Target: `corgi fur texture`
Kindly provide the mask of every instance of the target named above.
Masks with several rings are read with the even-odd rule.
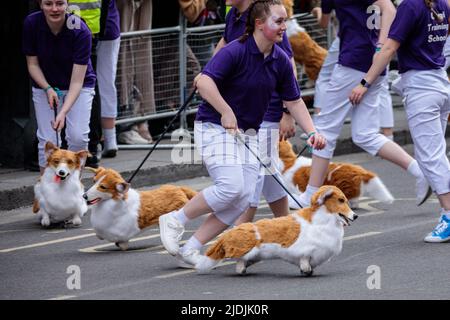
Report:
[[[301,273],[308,276],[312,274],[315,268],[341,253],[344,233],[343,226],[349,225],[349,222],[355,220],[357,216],[351,209],[345,195],[337,188],[333,186],[322,186],[313,196],[311,207],[300,210],[288,216],[271,219],[263,219],[253,223],[244,223],[226,232],[212,245],[208,249],[196,265],[196,269],[201,273],[205,273],[212,269],[224,258],[237,258],[236,272],[243,275],[249,266],[259,261],[269,259],[281,259],[299,266]]]
[[[330,163],[328,169],[324,184],[329,185],[333,185],[339,188],[349,200],[352,208],[357,208],[360,196],[367,195],[381,202],[391,204],[394,200],[394,198],[382,181],[375,173],[367,170],[360,166],[347,163]],[[293,150],[290,142],[286,140],[279,143],[279,155],[282,162],[282,174],[288,188],[294,195],[298,195],[306,190],[310,175],[312,159],[304,157],[297,157]]]
[[[84,188],[80,180],[80,176],[81,168],[85,161],[88,155],[88,151],[84,151],[74,152],[60,149],[51,142],[47,142],[45,146],[45,152],[47,159],[47,165],[42,176],[34,187],[35,198],[33,204],[33,212],[39,214],[41,226],[48,227],[52,222],[56,223],[69,220],[75,225],[81,225],[82,221],[81,219],[88,209],[83,197]]]
[[[289,20],[286,22],[287,28],[286,33],[292,48],[294,56],[294,60],[299,64],[303,65],[305,69],[305,72],[309,79],[314,81],[317,80],[320,70],[328,52],[309,36],[305,29],[301,27],[295,19],[292,19],[293,11],[293,0],[283,0],[283,5],[285,6]]]
[[[146,191],[137,191],[129,186],[119,173],[112,169],[107,169],[100,167],[98,169],[86,168],[95,173],[94,180],[95,183],[83,196],[87,203],[91,208],[91,224],[99,238],[113,242],[123,250],[127,250],[129,240],[138,234],[144,229],[150,226],[158,223],[159,216],[181,208],[192,198],[196,195],[195,191],[187,187],[183,187],[171,185],[164,185],[157,189]]]

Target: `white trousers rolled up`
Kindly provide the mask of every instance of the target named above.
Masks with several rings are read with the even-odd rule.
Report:
[[[448,80],[446,72],[441,69],[436,70],[420,71],[414,70],[408,71],[402,75],[400,89],[403,95],[406,114],[408,119],[408,123],[414,144],[414,153],[420,167],[431,187],[439,195],[450,192],[450,165],[446,153],[446,146],[445,133],[448,121],[448,116],[450,112],[450,84]]]
[[[117,90],[115,84],[116,78],[118,58],[120,46],[120,37],[114,40],[99,41],[97,47],[97,78],[101,103],[101,118],[116,118],[118,110]]]
[[[282,183],[282,177],[279,171],[280,165],[279,151],[278,147],[279,135],[279,129],[280,125],[279,122],[273,122],[263,121],[258,132],[258,138],[260,159],[265,163]],[[287,195],[283,188],[277,182],[271,174],[261,165],[259,174],[256,186],[250,200],[250,207],[257,208],[262,194],[268,203],[272,203],[286,196]]]
[[[67,114],[65,120],[66,128],[65,132],[68,146],[68,150],[74,151],[87,150],[89,139],[89,130],[90,114],[92,105],[92,101],[95,94],[94,88],[82,88],[79,96]],[[39,165],[44,168],[47,163],[44,150],[47,141],[51,141],[56,145],[57,142],[55,130],[53,129],[52,124],[55,118],[53,109],[51,109],[48,102],[47,95],[44,90],[32,87],[32,94],[35,110],[38,129],[37,130],[39,157]],[[63,101],[68,91],[62,91],[63,96],[60,100],[60,103],[57,110],[60,111],[62,106]],[[60,134],[58,139],[61,142]]]
[[[259,173],[260,166],[258,161],[248,149],[232,135],[227,132],[222,126],[207,122],[196,122],[194,126],[194,137],[197,149],[208,172],[214,183],[212,186],[205,188],[202,192],[207,203],[213,210],[213,213],[219,220],[228,225],[232,225],[238,217],[247,210],[250,204],[250,198],[255,188]],[[246,142],[249,147],[258,155],[258,149],[257,136],[255,132],[255,135],[241,134],[241,136]]]
[[[321,112],[315,117],[315,126],[318,132],[325,136],[327,140],[327,144],[325,148],[321,150],[314,150],[312,154],[324,158],[331,159],[335,149],[337,139],[340,133],[346,117],[351,116],[351,120],[352,139],[354,143],[372,155],[376,155],[383,145],[389,141],[385,136],[379,133],[379,111],[380,99],[379,95],[384,77],[379,77],[372,85],[365,95],[360,104],[356,106],[352,106],[349,101],[349,97],[353,88],[357,86],[365,75],[363,72],[337,64],[333,72],[326,94],[327,98]]]

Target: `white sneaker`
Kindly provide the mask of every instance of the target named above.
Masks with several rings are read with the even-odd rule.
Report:
[[[199,250],[193,249],[188,249],[177,253],[176,257],[178,261],[178,266],[181,268],[191,269],[195,269],[196,264],[200,261],[201,257]]]
[[[129,144],[147,144],[150,142],[149,141],[143,138],[137,131],[133,130],[128,130],[130,131],[123,132],[119,134],[117,138],[120,143]]]
[[[432,194],[432,190],[427,181],[425,177],[422,175],[421,177],[416,179],[416,202],[417,206],[421,206],[431,195]]]
[[[174,212],[170,212],[159,217],[160,236],[162,243],[165,248],[170,254],[174,256],[178,253],[179,249],[179,242],[181,239],[184,232],[184,226],[171,214]]]

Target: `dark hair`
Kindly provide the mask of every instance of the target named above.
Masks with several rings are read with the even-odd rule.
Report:
[[[246,25],[246,29],[243,35],[238,39],[242,43],[246,41],[250,35],[252,35],[255,29],[255,19],[265,19],[270,13],[270,7],[273,5],[282,5],[281,0],[256,0],[249,6],[248,13]]]
[[[442,18],[434,8],[434,1],[432,0],[423,0],[425,1],[425,5],[429,8],[433,15],[436,20],[440,23],[444,22]]]

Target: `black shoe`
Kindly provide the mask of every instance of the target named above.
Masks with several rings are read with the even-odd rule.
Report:
[[[99,161],[96,155],[92,155],[92,156],[87,158],[85,166],[97,169],[99,166]]]
[[[104,150],[102,154],[102,157],[107,158],[112,158],[116,157],[117,153],[117,149],[110,149],[108,150]]]

